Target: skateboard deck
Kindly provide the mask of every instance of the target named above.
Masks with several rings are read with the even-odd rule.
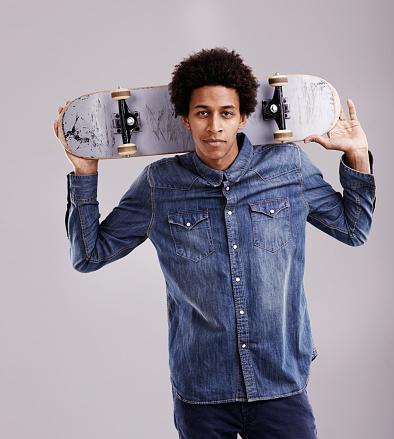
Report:
[[[111,96],[111,90],[84,95],[70,102],[59,116],[59,137],[64,147],[73,154],[81,157],[98,159],[121,158],[126,156],[118,154],[118,146],[125,143],[122,137],[119,121],[119,102]],[[131,130],[130,142],[136,145],[138,151],[129,157],[187,152],[194,150],[194,144],[190,131],[184,127],[179,116],[175,115],[170,96],[168,85],[130,89],[130,98],[125,101],[135,123],[135,129]],[[281,87],[283,95],[283,104],[286,108],[285,128],[292,131],[292,142],[302,141],[311,134],[326,134],[338,121],[341,106],[337,92],[328,82],[318,77],[307,75],[286,75],[287,83]],[[249,116],[243,131],[254,145],[275,144],[273,134],[278,128],[276,120],[265,120],[263,113],[264,107],[271,105],[275,87],[269,85],[269,76],[257,78],[260,84],[257,94],[258,104],[254,113]]]

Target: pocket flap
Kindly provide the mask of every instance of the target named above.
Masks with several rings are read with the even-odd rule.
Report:
[[[208,211],[199,211],[195,212],[191,212],[180,214],[168,215],[168,220],[170,224],[178,225],[183,227],[189,230],[193,228],[197,224],[203,220],[208,219]]]
[[[289,202],[287,198],[282,199],[277,199],[267,200],[256,203],[250,204],[250,207],[253,212],[263,213],[264,214],[271,217],[275,217],[277,214],[279,212],[285,208],[289,207]]]

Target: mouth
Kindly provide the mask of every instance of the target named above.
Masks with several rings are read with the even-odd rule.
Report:
[[[204,141],[207,145],[215,147],[216,146],[222,146],[225,142],[224,140],[220,139],[204,139]]]

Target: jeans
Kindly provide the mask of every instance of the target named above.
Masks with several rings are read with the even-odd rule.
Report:
[[[297,395],[275,399],[252,402],[240,402],[217,404],[189,404],[179,400],[174,394],[174,420],[180,439],[236,439],[238,434],[244,439],[317,439],[317,433],[314,415],[305,390]]]

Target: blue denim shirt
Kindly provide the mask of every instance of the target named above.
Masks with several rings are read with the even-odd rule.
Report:
[[[300,393],[307,384],[311,362],[315,355],[303,284],[305,253],[305,230],[307,221],[342,242],[355,246],[366,242],[370,229],[375,196],[374,176],[350,169],[342,160],[340,164],[340,180],[344,190],[343,196],[324,181],[321,174],[296,144],[278,144],[254,147],[242,133],[238,138],[240,151],[235,161],[226,171],[215,170],[202,163],[194,152],[153,162],[136,180],[118,205],[100,225],[97,197],[97,176],[69,176],[69,193],[68,226],[73,267],[82,272],[94,271],[126,255],[149,238],[156,248],[166,283],[168,310],[170,371],[174,392],[184,401],[194,403],[212,403],[262,400]]]

